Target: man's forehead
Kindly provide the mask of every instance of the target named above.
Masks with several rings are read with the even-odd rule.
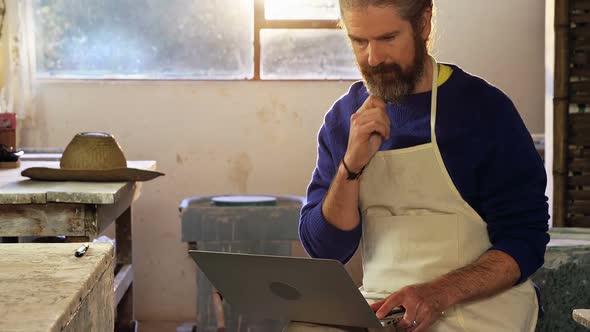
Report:
[[[394,6],[387,6],[381,7],[370,6],[366,7],[358,7],[346,8],[342,10],[342,22],[348,33],[355,36],[365,38],[373,37],[376,38],[385,34],[398,32],[410,26],[409,22],[404,20],[399,14],[398,9]]]
[[[394,15],[401,19],[400,13],[398,7],[394,5],[384,5],[382,6],[368,5],[366,6],[359,6],[341,7],[341,12],[343,16],[354,14],[359,14],[372,15],[390,13],[390,15]]]

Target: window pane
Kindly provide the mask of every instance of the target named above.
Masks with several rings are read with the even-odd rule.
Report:
[[[261,79],[359,79],[360,75],[354,61],[353,54],[345,35],[341,30],[331,29],[262,29],[261,34]]]
[[[98,0],[33,0],[37,59],[37,70],[40,76],[95,78],[168,78],[237,79],[253,77],[253,34],[254,29],[253,0]]]
[[[339,13],[338,0],[265,0],[265,17],[269,20],[335,20],[339,18]]]

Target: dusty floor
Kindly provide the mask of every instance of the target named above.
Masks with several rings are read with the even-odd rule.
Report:
[[[190,328],[186,322],[178,322],[172,321],[168,322],[164,321],[140,321],[138,325],[138,332],[191,332]],[[183,326],[184,329],[176,329],[180,326]]]

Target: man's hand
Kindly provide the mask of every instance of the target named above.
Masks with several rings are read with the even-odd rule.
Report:
[[[398,327],[407,329],[413,332],[419,332],[423,331],[433,324],[446,310],[454,305],[470,301],[489,297],[511,288],[520,277],[520,268],[514,259],[504,252],[497,250],[489,250],[472,263],[457,270],[452,271],[447,274],[427,283],[407,286],[392,294],[382,301],[372,304],[371,307],[376,311],[377,317],[382,318],[394,307],[403,306],[406,310],[404,318],[398,323]]]
[[[357,173],[362,170],[381,146],[383,138],[388,138],[390,134],[390,121],[387,115],[385,102],[377,97],[369,96],[356,113],[351,116],[351,126],[347,151],[344,157],[344,162],[348,170]],[[341,163],[322,204],[322,213],[328,223],[341,230],[346,231],[354,230],[359,225],[360,219],[358,208],[360,181],[351,181],[347,179],[348,174],[346,168]]]
[[[403,306],[406,310],[403,319],[397,323],[397,327],[408,331],[417,332],[424,331],[438,319],[449,306],[444,291],[430,284],[419,284],[405,287],[394,293],[382,301],[370,305],[379,319],[383,319],[393,308]]]
[[[352,172],[358,172],[365,166],[379,149],[383,141],[389,138],[390,134],[390,121],[386,111],[386,104],[381,98],[370,95],[356,113],[351,116],[351,126],[347,150],[344,158],[346,164]]]

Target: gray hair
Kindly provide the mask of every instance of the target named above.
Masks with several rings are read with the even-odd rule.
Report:
[[[405,20],[410,22],[416,32],[420,27],[419,23],[423,13],[428,8],[433,9],[433,0],[339,0],[341,15],[344,10],[355,8],[366,8],[370,6],[379,7],[395,7],[399,12],[401,17]]]

